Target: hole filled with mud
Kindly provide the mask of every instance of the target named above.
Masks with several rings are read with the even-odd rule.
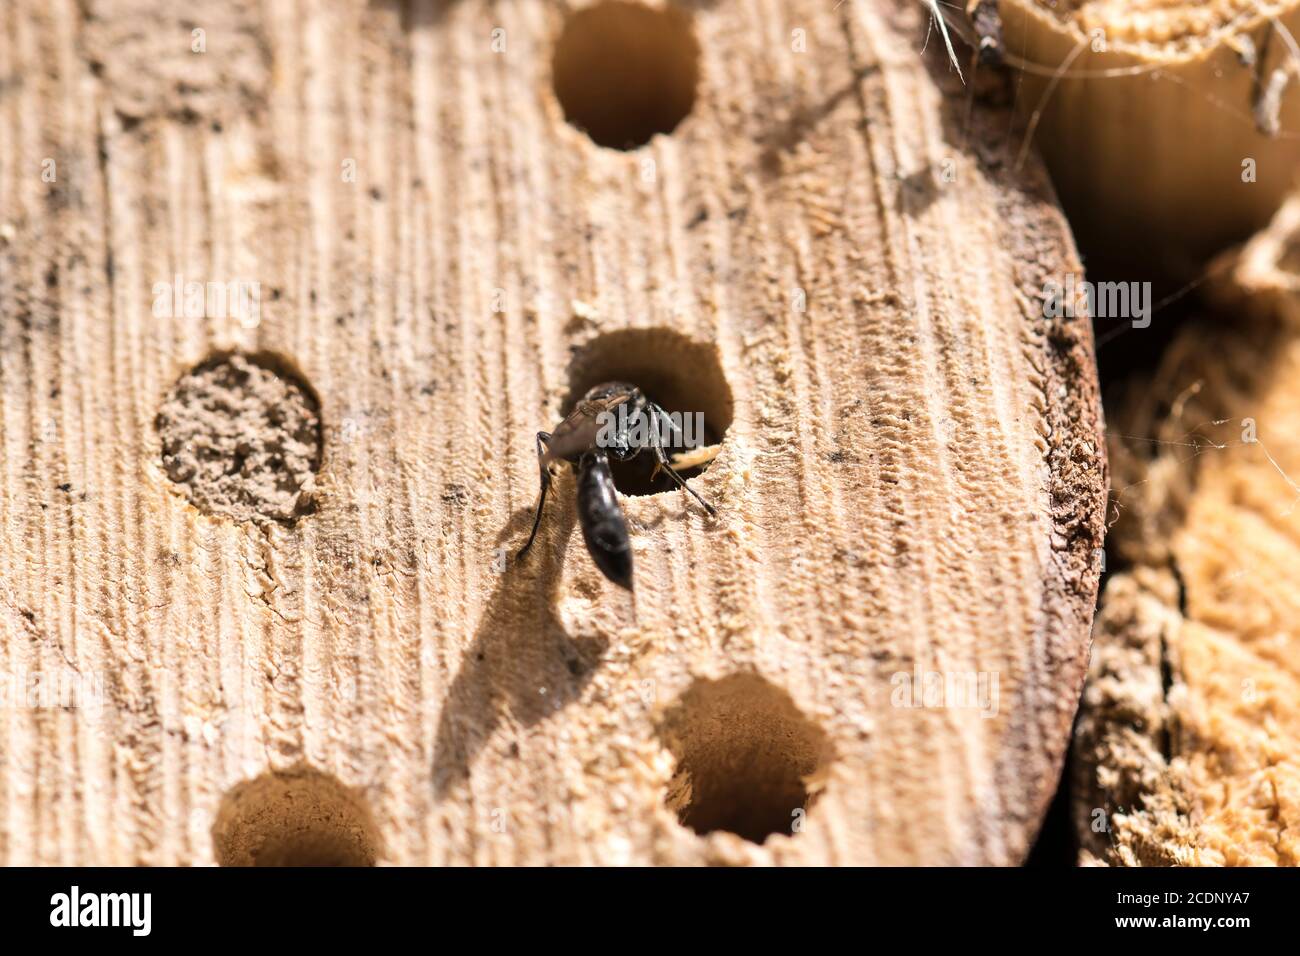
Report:
[[[583,131],[598,145],[616,149],[634,149],[647,143],[654,135],[671,133],[693,108],[699,72],[699,49],[688,13],[671,6],[657,8],[624,0],[607,0],[569,15],[555,46],[552,62],[553,89],[568,122]]]
[[[154,422],[160,439],[162,470],[195,507],[207,514],[228,516],[236,521],[264,520],[290,524],[315,508],[311,489],[323,455],[319,403],[313,389],[282,361],[270,355],[229,353],[213,356],[180,377],[158,411]]]
[[[814,722],[802,714],[785,691],[756,674],[745,673],[716,680],[697,679],[666,714],[659,735],[676,759],[676,771],[667,791],[666,803],[682,823],[702,835],[722,829],[759,844],[774,834],[793,835],[799,831],[830,765],[833,753],[827,736]]]

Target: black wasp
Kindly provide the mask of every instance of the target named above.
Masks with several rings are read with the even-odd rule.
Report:
[[[702,505],[711,516],[717,510],[691,489],[670,463],[665,450],[665,435],[669,448],[684,445],[679,426],[660,406],[649,400],[639,388],[626,382],[608,382],[591,388],[573,410],[551,433],[536,433],[541,490],[532,532],[516,557],[522,558],[532,545],[538,530],[551,480],[550,466],[563,461],[576,468],[578,515],[586,546],[595,564],[611,582],[632,590],[632,552],[626,521],[616,495],[610,460],[627,461],[647,450],[654,454],[656,471],[662,470]],[[716,449],[698,449],[676,458],[680,463],[688,459],[691,466],[703,464],[716,454]]]

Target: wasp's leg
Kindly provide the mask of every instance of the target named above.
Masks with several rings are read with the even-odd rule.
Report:
[[[532,545],[539,528],[545,502],[551,479],[549,471],[543,461],[545,454],[546,444],[551,440],[551,434],[544,432],[537,432],[537,449],[539,465],[541,491],[531,532],[525,545],[517,552],[516,559],[522,558]]]
[[[666,449],[687,448],[685,437],[677,424],[661,406],[646,400],[644,413],[654,434],[651,439],[652,445],[656,440],[660,447],[665,447],[665,436],[667,440]],[[649,480],[654,481],[663,469],[661,459],[657,456]]]
[[[659,431],[656,421],[651,429],[651,447],[656,459],[656,467],[666,472],[679,487],[688,492],[700,503],[711,516],[716,516],[716,509],[689,486],[687,482],[676,472],[668,460],[659,438]],[[655,406],[657,414],[664,414]],[[653,410],[652,417],[656,414]]]
[[[648,415],[651,419],[654,426],[660,427],[669,433],[668,448],[687,448],[686,440],[681,428],[663,408],[653,403],[648,403]]]

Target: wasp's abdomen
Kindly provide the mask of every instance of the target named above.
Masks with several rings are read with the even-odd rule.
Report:
[[[626,521],[616,495],[612,475],[606,454],[601,450],[583,455],[578,471],[577,503],[579,520],[586,546],[595,564],[609,580],[630,590],[632,586],[632,554]]]

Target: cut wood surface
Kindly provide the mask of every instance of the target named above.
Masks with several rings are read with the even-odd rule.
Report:
[[[916,3],[732,0],[648,9],[627,4],[304,2],[269,0],[187,5],[153,0],[17,0],[0,11],[0,463],[0,862],[15,864],[1019,863],[1056,785],[1083,676],[1100,559],[1105,464],[1088,316],[1043,318],[1043,287],[1081,269],[1044,173],[1006,113],[970,103]],[[539,489],[534,441],[588,385],[629,377],[672,411],[701,412],[722,453],[691,484],[719,508],[712,520],[680,492],[622,497],[636,550],[633,593],[604,581],[576,535],[573,478],[561,475],[532,553],[517,562]]]
[[[1220,268],[1219,315],[1181,331],[1154,376],[1136,381],[1112,418],[1117,518],[1110,544],[1128,568],[1107,581],[1075,747],[1074,815],[1082,842],[1082,861],[1130,865],[1300,865],[1300,593],[1293,582],[1300,553],[1300,285],[1296,252],[1300,238],[1300,200],[1290,201],[1267,230]]]
[[[1108,268],[1188,277],[1198,274],[1207,257],[1263,227],[1296,183],[1300,162],[1300,50],[1293,36],[1300,33],[1300,2],[1239,0],[1002,0],[1000,7],[1005,55],[1018,69],[1016,98],[1021,113],[1031,124],[1080,246],[1106,255]]]

